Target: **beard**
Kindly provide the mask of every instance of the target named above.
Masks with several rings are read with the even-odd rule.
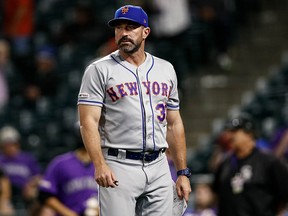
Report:
[[[124,37],[120,39],[117,43],[119,50],[120,50],[125,53],[128,54],[132,54],[138,51],[141,45],[142,41],[138,42],[140,41],[134,41],[130,39],[126,38],[128,37]]]

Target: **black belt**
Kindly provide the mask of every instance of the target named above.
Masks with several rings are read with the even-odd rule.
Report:
[[[164,153],[166,150],[166,148],[162,148],[158,151],[146,152],[133,152],[126,150],[126,159],[138,160],[142,160],[148,162],[150,162],[158,158],[158,157],[160,153]],[[118,149],[110,148],[108,150],[108,155],[117,157],[119,153],[119,151]]]

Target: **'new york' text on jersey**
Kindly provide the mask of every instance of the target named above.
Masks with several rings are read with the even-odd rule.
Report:
[[[169,62],[153,56],[146,52],[146,61],[137,68],[137,67],[129,63],[121,58],[118,51],[115,52],[103,58],[92,63],[86,68],[78,97],[78,104],[94,105],[102,107],[102,123],[100,127],[100,132],[102,139],[102,147],[120,148],[135,151],[145,151],[156,150],[168,146],[166,140],[166,121],[167,109],[179,110],[179,101],[177,87],[177,80],[174,68]]]

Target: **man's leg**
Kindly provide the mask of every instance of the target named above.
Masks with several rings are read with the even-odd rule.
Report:
[[[106,161],[107,163],[114,173],[116,178],[118,181],[118,186],[114,188],[108,188],[100,187],[99,192],[100,216],[135,216],[136,198],[144,191],[147,180],[145,174],[142,169],[142,161],[134,161],[130,160],[118,159],[111,160],[107,159]]]
[[[165,155],[163,155],[154,162],[144,164],[143,169],[146,174],[148,181],[146,186],[145,191],[137,200],[136,213],[137,216],[168,216],[172,216],[173,208],[173,182],[170,171],[167,159]]]

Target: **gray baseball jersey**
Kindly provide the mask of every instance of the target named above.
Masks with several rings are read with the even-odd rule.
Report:
[[[164,147],[168,147],[166,140],[166,128],[167,124],[166,119],[167,109],[179,110],[179,103],[176,74],[172,64],[162,59],[155,57],[148,53],[145,62],[137,68],[137,67],[120,58],[119,51],[116,51],[105,57],[93,62],[86,68],[78,97],[78,104],[94,105],[102,107],[102,123],[100,126],[100,132],[102,139],[102,148],[119,148],[134,151],[154,151]]]

